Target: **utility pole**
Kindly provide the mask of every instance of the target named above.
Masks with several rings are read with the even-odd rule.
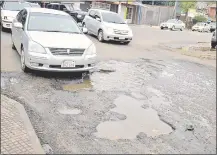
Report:
[[[177,0],[176,0],[174,6],[174,18],[176,18],[176,12],[177,4]]]

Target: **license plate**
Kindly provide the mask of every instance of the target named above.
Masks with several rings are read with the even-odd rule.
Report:
[[[64,61],[61,66],[63,68],[70,68],[75,67],[75,62],[73,61]]]
[[[126,38],[122,37],[119,37],[120,40],[124,40]]]

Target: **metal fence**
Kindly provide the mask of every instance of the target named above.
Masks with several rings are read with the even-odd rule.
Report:
[[[136,16],[135,17],[133,23],[138,24],[143,24],[156,26],[161,24],[160,23],[168,20],[169,19],[173,18],[174,14],[174,9],[173,7],[155,6],[150,6],[142,5],[144,6],[139,6],[137,7],[135,12]]]

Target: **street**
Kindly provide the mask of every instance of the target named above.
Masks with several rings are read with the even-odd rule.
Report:
[[[95,71],[87,75],[76,73],[53,73],[34,71],[27,73],[22,72],[20,65],[20,57],[18,53],[11,48],[11,36],[10,32],[1,32],[1,93],[23,104],[39,139],[42,145],[47,144],[50,146],[55,154],[82,153],[82,154],[91,153],[159,153],[163,154],[174,153],[190,153],[194,154],[199,153],[207,154],[216,153],[216,60],[208,59],[201,59],[194,57],[184,55],[178,52],[173,52],[184,46],[195,45],[199,43],[206,43],[210,45],[210,40],[213,33],[203,33],[187,31],[177,31],[161,30],[157,28],[145,26],[135,26],[131,25],[134,36],[132,42],[128,45],[124,45],[116,43],[100,43],[94,36],[86,35],[95,43],[97,50],[97,62]]]

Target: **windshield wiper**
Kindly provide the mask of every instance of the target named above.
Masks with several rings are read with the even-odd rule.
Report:
[[[81,32],[70,32],[64,31],[50,30],[41,30],[44,32],[54,32],[67,33],[77,34],[81,34]]]

